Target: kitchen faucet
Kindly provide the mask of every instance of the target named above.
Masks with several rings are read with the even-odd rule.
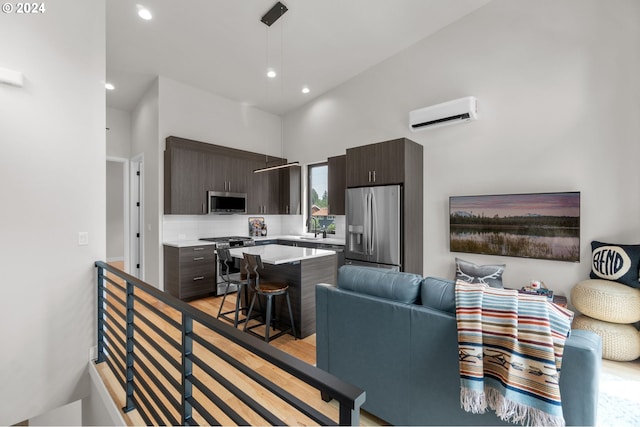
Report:
[[[317,219],[313,217],[308,217],[307,220],[307,225],[313,227],[314,237],[317,237],[317,233],[318,233],[316,226],[316,223]]]

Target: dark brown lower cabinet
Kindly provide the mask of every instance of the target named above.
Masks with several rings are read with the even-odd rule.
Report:
[[[188,246],[180,248],[164,244],[164,275],[165,291],[177,298],[183,300],[190,300],[215,294],[217,280],[216,253],[213,245]]]

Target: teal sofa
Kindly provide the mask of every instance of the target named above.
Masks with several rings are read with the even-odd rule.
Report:
[[[322,284],[316,286],[316,322],[317,366],[326,371],[365,390],[366,400],[363,409],[389,423],[396,425],[510,425],[489,412],[479,415],[465,412],[460,407],[460,386],[458,374],[458,355],[455,310],[454,283],[448,280],[358,266],[344,266],[339,269],[337,286]],[[564,417],[567,425],[594,426],[596,422],[601,356],[601,337],[587,331],[573,330],[566,342],[560,379],[560,386]]]

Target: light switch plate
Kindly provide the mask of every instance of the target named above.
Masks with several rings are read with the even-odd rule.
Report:
[[[79,232],[78,235],[78,245],[81,246],[89,245],[89,233],[87,232]]]

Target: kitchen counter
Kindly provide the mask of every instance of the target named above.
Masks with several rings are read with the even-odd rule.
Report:
[[[313,235],[272,235],[274,236],[256,237],[252,237],[257,242],[263,240],[285,240],[299,242],[309,242],[322,244],[345,245],[345,237],[341,236],[329,235],[333,237],[322,238],[320,234],[319,236],[314,238]]]
[[[243,253],[260,255],[263,263],[276,265],[302,261],[304,260],[335,255],[335,251],[323,249],[315,249],[309,248],[289,246],[274,244],[268,245],[243,247],[230,249],[230,254],[236,258],[243,258]]]
[[[215,242],[212,242],[200,240],[180,240],[182,241],[177,241],[163,242],[163,244],[169,246],[179,248],[185,247],[200,246],[211,245],[215,245]]]
[[[312,236],[290,235],[272,235],[274,236],[256,237],[251,237],[257,242],[268,240],[284,240],[298,242],[308,242],[321,244],[338,245],[345,245],[345,239],[343,236],[339,237],[331,237],[323,238],[320,236],[316,238]],[[207,245],[215,245],[215,242],[200,240],[182,240],[178,241],[167,241],[162,243],[165,245],[179,248],[184,247]]]
[[[315,333],[316,318],[315,305],[315,286],[319,283],[337,284],[337,256],[336,251],[270,244],[270,245],[236,248],[230,249],[230,254],[236,258],[243,258],[243,252],[261,255],[265,267],[259,270],[261,281],[284,282],[288,285],[296,332],[298,338],[304,338]],[[277,303],[278,317],[284,328],[290,324],[286,304]]]

